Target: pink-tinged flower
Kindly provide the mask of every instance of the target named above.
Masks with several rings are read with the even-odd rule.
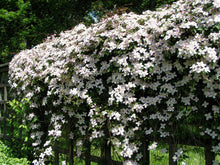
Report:
[[[212,119],[212,117],[211,113],[207,113],[209,114],[205,114],[206,120]]]
[[[218,0],[214,0],[213,3],[214,7],[219,8],[220,8],[220,1]]]
[[[220,13],[216,14],[214,17],[214,21],[215,23],[219,23],[220,21]]]
[[[123,164],[126,165],[138,165],[138,163],[132,160],[126,160],[126,162],[125,160]]]
[[[215,139],[215,137],[219,136],[214,132],[216,131],[212,131],[212,133],[208,134],[213,138],[211,139]]]
[[[196,62],[198,63],[194,64],[190,67],[191,71],[189,72],[194,72],[198,73],[205,72],[210,72],[210,70],[208,66],[202,61],[200,62]]]
[[[157,142],[153,142],[148,148],[148,150],[155,150],[157,147]]]
[[[45,153],[44,151],[45,155],[49,156],[52,155],[52,147],[48,147],[50,148],[46,148]]]

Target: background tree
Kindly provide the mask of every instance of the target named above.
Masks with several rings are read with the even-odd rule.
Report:
[[[136,13],[141,13],[148,9],[155,10],[156,7],[173,2],[174,0],[156,0],[152,1],[148,0],[79,0],[33,0],[35,1],[29,0],[0,0],[0,32],[0,63],[9,62],[14,55],[23,49],[30,48],[42,42],[48,35],[57,34],[61,32],[72,28],[81,22],[83,22],[87,25],[90,25],[91,23],[98,22],[101,18],[117,13],[119,14],[132,11]]]
[[[74,26],[83,21],[84,17],[87,13],[91,5],[91,1],[83,0],[79,1],[71,0],[35,0],[33,1],[29,0],[25,1],[21,0],[10,0],[6,1],[2,0],[0,2],[0,28],[1,32],[0,37],[1,42],[0,49],[0,63],[9,62],[14,54],[18,52],[22,49],[30,48],[35,45],[41,42],[47,36],[55,33],[59,33],[60,31],[70,29]]]
[[[156,10],[156,8],[163,6],[167,4],[170,4],[177,0],[97,0],[93,2],[92,1],[92,5],[91,12],[95,17],[98,21],[99,20],[104,16],[109,16],[116,13],[119,14],[126,12],[134,12],[138,14],[140,14],[144,11],[149,10]]]

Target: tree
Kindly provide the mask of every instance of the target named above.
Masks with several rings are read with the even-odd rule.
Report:
[[[92,11],[91,11],[95,17],[99,20],[104,16],[108,16],[116,13],[119,14],[126,12],[134,12],[138,14],[140,14],[144,11],[149,10],[156,10],[156,8],[160,7],[166,4],[170,4],[177,0],[97,0],[92,3]]]
[[[116,13],[120,14],[120,13],[133,11],[137,13],[141,13],[146,10],[149,9],[155,10],[156,7],[175,1],[176,0],[157,0],[153,1],[147,0],[83,0],[80,1],[76,0],[33,0],[35,1],[27,0],[9,0],[11,1],[0,0],[0,22],[1,26],[0,28],[1,32],[0,37],[1,42],[0,47],[0,63],[9,62],[14,55],[23,49],[30,48],[42,42],[48,35],[57,34],[61,32],[72,28],[81,22],[83,22],[87,25],[91,25],[90,24],[100,20],[103,16],[105,17]]]
[[[79,1],[71,0],[35,0],[33,1],[29,0],[25,1],[21,0],[13,0],[9,1],[1,0],[0,3],[1,4],[0,11],[0,22],[1,26],[0,28],[1,32],[0,37],[1,42],[0,49],[0,63],[9,62],[14,55],[23,49],[30,48],[35,45],[39,44],[45,38],[49,35],[56,33],[60,33],[60,31],[71,29],[74,26],[83,21],[84,17],[87,13],[91,5],[91,1],[83,0]]]

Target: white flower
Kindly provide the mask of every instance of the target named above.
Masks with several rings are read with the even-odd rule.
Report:
[[[219,114],[219,107],[215,105],[212,106],[212,110],[215,114]]]
[[[220,8],[220,1],[218,0],[214,0],[213,4],[216,8]]]
[[[62,131],[58,130],[50,130],[49,132],[48,130],[48,135],[51,136],[60,137],[62,133]]]
[[[112,130],[113,135],[124,135],[125,132],[124,127],[125,126],[121,126],[117,127],[114,127]]]
[[[214,152],[218,152],[220,149],[220,144],[219,142],[217,146],[212,146],[212,151]]]
[[[175,155],[172,157],[174,162],[176,162],[178,159],[179,158]]]
[[[201,105],[206,108],[209,104],[208,102],[204,101],[205,102]]]
[[[145,131],[145,134],[148,135],[152,133],[153,131],[153,129],[151,127],[150,129]]]
[[[148,148],[148,150],[155,150],[157,147],[157,142],[153,142]]]
[[[39,157],[42,159],[44,159],[45,155],[45,153],[41,153]]]
[[[46,148],[45,153],[44,151],[45,155],[49,156],[52,155],[52,147],[48,147],[50,148]]]
[[[143,157],[143,154],[142,153],[138,153],[136,156],[136,160],[140,161],[139,160]]]
[[[177,150],[177,153],[176,151],[173,157],[173,160],[174,162],[180,159],[180,158],[183,153],[183,149],[181,148]]]
[[[82,146],[83,144],[82,140],[78,140],[80,141],[77,141],[76,146]]]
[[[76,89],[78,88],[72,88],[74,89],[70,89],[69,94],[72,95],[76,95],[80,92]]]
[[[218,23],[219,21],[220,23],[220,14],[216,14],[214,17],[214,22]]]
[[[117,112],[112,112],[109,116],[110,121],[113,117],[114,120],[118,120],[119,122],[121,115],[121,114]]]
[[[31,120],[35,117],[34,113],[31,113],[28,115],[28,119]]]
[[[130,160],[127,160],[123,162],[123,165],[138,165],[138,163],[134,161]]]
[[[70,132],[69,137],[69,139],[73,139],[74,137],[74,136],[73,132]]]
[[[214,131],[213,132],[209,134],[212,138],[213,139],[215,139],[216,136],[218,136]]]
[[[48,146],[51,142],[50,140],[49,140],[45,142],[44,147]]]
[[[212,119],[212,117],[211,113],[207,113],[209,114],[205,114],[206,120]]]
[[[205,51],[207,52],[206,59],[210,61],[211,62],[216,62],[218,59],[217,53],[215,49],[215,48],[206,47]]]
[[[167,153],[168,150],[165,148],[164,148],[159,151],[162,153]]]
[[[200,62],[196,62],[198,63],[194,64],[190,67],[191,71],[189,72],[195,72],[199,73],[204,72],[210,72],[210,70],[208,66],[202,61]]]

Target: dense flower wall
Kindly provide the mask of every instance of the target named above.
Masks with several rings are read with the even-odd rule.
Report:
[[[89,27],[80,24],[70,31],[63,32],[58,36],[51,36],[43,43],[29,50],[25,50],[16,55],[10,63],[10,83],[13,89],[20,98],[28,98],[31,102],[31,109],[26,118],[34,123],[30,126],[33,130],[32,137],[35,141],[34,145],[39,158],[33,162],[40,165],[52,155],[52,144],[54,139],[59,139],[64,133],[68,135],[70,139],[76,139],[78,148],[77,152],[78,156],[85,137],[91,141],[98,141],[105,137],[110,141],[120,155],[124,157],[127,163],[139,164],[142,157],[140,150],[144,138],[152,136],[166,138],[174,134],[173,128],[189,120],[203,122],[193,123],[201,136],[211,140],[213,152],[219,152],[220,145],[218,141],[220,137],[219,112],[219,92],[220,86],[219,82],[220,70],[219,66],[220,46],[220,2],[216,0],[180,0],[169,6],[153,11],[147,11],[140,15],[132,13],[120,15],[115,15]],[[43,131],[42,120],[47,120],[47,132]],[[152,149],[157,146],[154,142],[148,149]],[[173,161],[179,159],[178,154]]]

